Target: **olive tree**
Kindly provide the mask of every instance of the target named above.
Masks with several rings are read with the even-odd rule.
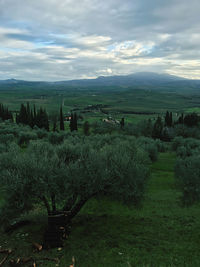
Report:
[[[182,199],[184,204],[192,204],[197,201],[200,201],[200,166],[199,161],[200,163],[200,158],[199,154],[197,155],[193,155],[189,157],[181,158],[178,159],[176,163],[175,169],[176,181],[177,185],[181,191],[182,193]]]
[[[155,140],[147,137],[139,137],[136,142],[137,142],[137,144],[141,147],[148,153],[149,157],[151,160],[152,161],[156,161],[158,157],[158,150],[157,143],[154,141]]]
[[[52,246],[57,246],[62,244],[62,238],[72,220],[79,212],[86,202],[94,196],[107,194],[127,203],[138,204],[143,197],[145,183],[149,173],[146,166],[147,158],[145,152],[133,145],[130,147],[128,142],[123,142],[114,146],[112,145],[105,145],[98,149],[96,149],[88,142],[73,144],[68,142],[61,145],[53,146],[47,142],[37,141],[33,141],[26,150],[22,150],[18,147],[11,147],[9,151],[1,154],[0,157],[1,186],[3,190],[4,201],[1,210],[1,218],[4,222],[16,217],[20,217],[24,213],[34,209],[36,204],[43,205],[46,209],[48,217],[48,225],[45,237],[45,244]]]

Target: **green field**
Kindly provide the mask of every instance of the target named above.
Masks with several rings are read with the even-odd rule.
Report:
[[[136,209],[132,207],[128,207],[108,199],[94,199],[87,203],[79,215],[73,222],[72,231],[62,250],[54,249],[46,251],[37,252],[33,252],[32,246],[32,242],[42,242],[42,235],[45,228],[45,221],[42,209],[37,209],[26,217],[33,218],[33,223],[17,230],[8,235],[1,232],[1,248],[12,248],[13,252],[8,258],[14,258],[31,256],[35,259],[39,266],[56,266],[55,262],[44,260],[39,260],[45,257],[54,258],[59,258],[60,262],[59,266],[69,266],[73,255],[76,260],[76,266],[86,267],[93,266],[97,267],[108,266],[156,266],[200,266],[200,255],[199,251],[200,241],[199,237],[200,215],[200,206],[196,205],[188,208],[182,207],[180,203],[180,193],[176,190],[174,182],[174,174],[173,170],[175,161],[175,154],[171,153],[161,153],[157,162],[151,164],[151,177],[146,192],[145,199],[141,208]],[[0,255],[2,259],[4,255]]]
[[[7,234],[0,232],[0,249],[9,248],[13,251],[9,258],[16,259],[22,257],[31,257],[36,260],[37,266],[56,266],[55,262],[44,258],[58,258],[60,263],[58,266],[70,266],[73,255],[76,260],[76,267],[111,266],[115,267],[152,266],[200,266],[200,255],[199,251],[200,243],[199,235],[200,219],[200,205],[194,205],[190,207],[182,207],[180,199],[181,193],[175,188],[174,169],[176,158],[174,152],[160,153],[158,160],[150,166],[151,176],[147,187],[144,201],[140,208],[129,207],[108,198],[96,198],[89,201],[73,221],[72,230],[62,249],[43,250],[39,253],[33,251],[32,242],[42,243],[43,235],[46,225],[46,213],[41,207],[37,207],[25,217],[32,223]],[[61,105],[65,114],[74,111],[83,116],[83,121],[79,121],[79,129],[84,121],[94,122],[110,116],[115,119],[120,120],[123,116],[126,123],[137,123],[142,120],[165,114],[166,110],[172,111],[174,120],[181,113],[195,112],[199,113],[200,107],[200,100],[199,95],[180,94],[166,91],[162,92],[146,90],[126,89],[122,90],[110,88],[76,89],[38,89],[16,88],[18,89],[0,90],[0,102],[6,105],[14,112],[19,110],[21,103],[29,103],[33,105],[45,107],[49,115],[59,111]],[[0,253],[0,263],[4,255]],[[66,126],[70,123],[65,121]],[[3,266],[8,266],[8,262]],[[65,128],[69,131],[69,127]]]
[[[199,114],[200,112],[200,107],[192,107],[194,108],[189,108],[185,111],[189,113],[190,113],[194,112]]]
[[[116,119],[126,118],[128,122],[136,122],[148,118],[155,118],[159,114],[164,114],[167,109],[175,113],[190,112],[199,110],[200,104],[200,100],[199,95],[178,94],[177,92],[158,91],[133,89],[123,89],[116,88],[116,91],[112,88],[94,88],[90,89],[70,88],[61,89],[57,86],[55,89],[47,88],[39,89],[37,88],[33,89],[28,88],[6,89],[0,88],[0,102],[8,106],[13,111],[19,110],[20,104],[29,102],[31,105],[35,104],[38,108],[41,106],[45,108],[50,115],[53,113],[58,112],[61,105],[62,105],[64,113],[67,114],[73,110],[82,115],[85,120],[94,121],[104,118],[108,115]],[[96,109],[88,110],[88,106],[94,106],[97,105],[102,105],[102,110]],[[142,115],[136,113],[142,113]]]

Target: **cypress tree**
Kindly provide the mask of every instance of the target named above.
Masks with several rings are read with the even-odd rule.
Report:
[[[48,131],[49,131],[49,122],[48,115],[45,109],[44,111],[44,115],[45,121],[44,119],[45,123],[44,127],[45,126],[44,128]]]
[[[27,123],[30,127],[31,125],[31,114],[29,102],[27,102],[26,110],[27,114]]]
[[[169,117],[170,127],[172,127],[173,123],[173,116],[172,112],[170,112]]]
[[[75,112],[74,116],[73,127],[76,132],[78,129],[77,124],[77,120],[78,120],[77,118],[77,114]]]
[[[168,112],[167,110],[165,117],[165,126],[170,127],[172,127],[173,121],[173,119],[172,112]]]
[[[60,130],[64,131],[64,120],[63,116],[62,107],[60,107]]]
[[[179,118],[178,117],[178,122],[179,124],[183,124],[184,122],[184,117],[183,112]]]
[[[53,132],[56,132],[57,128],[57,124],[56,121],[53,121]]]
[[[162,121],[161,117],[158,116],[158,117],[154,125],[152,133],[152,137],[156,139],[161,139],[162,137],[163,124]]]
[[[18,118],[18,123],[27,124],[28,124],[28,119],[26,106],[25,108],[24,104],[21,104],[20,110]]]
[[[122,130],[124,128],[125,122],[124,118],[122,118],[120,122],[121,128]]]
[[[74,115],[75,114],[71,113],[71,117],[69,126],[70,128],[71,133],[74,129]]]
[[[77,114],[75,113],[71,113],[71,117],[69,126],[71,131],[77,131],[78,129],[77,122],[78,118],[77,120]]]
[[[37,124],[36,124],[39,128],[43,128],[47,130],[48,132],[49,130],[49,125],[48,116],[45,109],[40,108],[38,112],[37,113],[37,118],[36,116]]]
[[[12,112],[8,110],[8,107],[6,107],[2,104],[0,102],[0,118],[3,120],[9,120],[13,121],[13,117]]]
[[[19,124],[19,116],[16,112],[16,123]]]
[[[189,127],[197,126],[198,122],[199,122],[199,118],[197,114],[198,113],[194,113],[193,111],[193,113],[186,115],[184,119],[184,124]]]
[[[169,122],[170,124],[169,120],[170,122],[170,116],[168,111],[167,110],[165,117],[165,126],[169,126]]]
[[[57,131],[57,127],[58,117],[59,117],[57,113],[54,112],[50,114],[49,118],[53,125],[53,130],[52,128],[53,132],[55,132]]]
[[[36,125],[37,121],[36,123],[37,118],[36,107],[34,103],[33,112],[33,126]]]
[[[33,129],[34,125],[34,121],[33,112],[31,108],[30,115],[29,123],[31,124],[29,124]]]
[[[2,118],[3,110],[3,106],[0,102],[0,118]]]

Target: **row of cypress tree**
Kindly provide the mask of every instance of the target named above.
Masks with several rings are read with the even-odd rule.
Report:
[[[165,115],[165,125],[168,127],[172,127],[173,123],[173,117],[172,112],[167,111]]]
[[[46,110],[41,107],[40,109],[36,110],[35,104],[33,108],[34,109],[30,108],[30,106],[28,102],[27,105],[21,104],[19,114],[16,115],[16,123],[21,123],[27,125],[28,125],[33,128],[35,126],[46,129],[48,132],[49,130],[49,121],[48,116]]]
[[[20,123],[23,124],[28,125],[33,128],[35,126],[46,129],[48,132],[49,130],[49,120],[48,115],[45,109],[41,108],[37,110],[34,104],[33,109],[30,106],[28,102],[26,105],[22,104],[21,105],[20,109],[19,114],[16,115],[16,123]],[[77,123],[78,119],[76,113],[71,113],[70,125],[69,126],[71,131],[76,131],[78,130]],[[65,130],[64,123],[64,118],[62,108],[61,106],[60,111],[59,121],[60,125],[60,130]],[[57,123],[55,120],[53,123],[53,131],[57,131]]]
[[[8,107],[6,107],[2,104],[0,102],[0,117],[3,121],[8,120],[14,121],[13,120],[12,112],[8,110]]]
[[[153,126],[152,137],[168,141],[170,140],[169,133],[169,128],[173,128],[174,126],[178,124],[182,124],[188,127],[193,127],[198,126],[198,125],[200,122],[200,117],[197,113],[193,112],[194,113],[183,115],[185,114],[181,114],[177,120],[173,120],[173,117],[172,112],[169,112],[167,111],[164,118],[164,122],[160,116],[159,115]]]
[[[29,126],[33,128],[35,126],[46,129],[49,132],[49,120],[48,115],[45,109],[41,108],[36,110],[35,104],[31,109],[29,103],[25,104],[27,105],[21,104],[19,114],[16,114],[16,123],[21,123]],[[158,117],[155,123],[154,122],[152,137],[155,138],[161,138],[164,127],[173,127],[174,124],[184,124],[189,127],[196,126],[200,121],[200,117],[196,113],[188,114],[184,116],[183,114],[179,117],[177,121],[173,121],[173,117],[172,112],[167,111],[164,118],[164,123],[162,122],[162,118]],[[0,103],[0,118],[3,120],[13,120],[13,116],[11,111],[9,111],[7,107]],[[77,122],[78,118],[76,113],[71,113],[70,123],[69,126],[71,131],[77,131],[78,129]],[[60,107],[59,125],[60,130],[63,131],[65,130],[64,123],[64,118],[63,114],[62,107]],[[53,123],[53,131],[57,131],[57,118]],[[124,119],[123,117],[120,123],[122,129],[124,126]],[[88,132],[89,125],[86,125],[86,132]]]
[[[75,113],[71,113],[71,114],[70,118],[71,117],[69,126],[71,131],[77,131],[78,129],[77,123],[78,119],[77,114]],[[60,111],[60,119],[59,117],[60,125],[60,130],[64,130],[64,118],[62,108],[61,106]]]

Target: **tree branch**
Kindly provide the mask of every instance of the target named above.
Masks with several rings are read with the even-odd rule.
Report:
[[[67,201],[66,202],[63,208],[63,211],[67,211],[71,210],[71,209],[75,203],[77,199],[77,194],[75,194]]]
[[[51,196],[52,207],[52,211],[55,212],[56,212],[56,205],[55,196],[54,192]]]
[[[69,219],[70,220],[78,214],[78,213],[84,205],[89,199],[88,197],[87,199],[83,198],[85,199],[80,199],[77,204],[73,207],[68,217]]]
[[[84,198],[81,198],[73,208],[72,208],[68,217],[69,219],[70,220],[77,215],[86,202],[91,198],[99,193],[100,192],[96,192]]]
[[[47,210],[49,216],[51,213],[51,211],[50,206],[46,198],[44,197],[46,196],[41,196],[40,198],[43,202]]]

